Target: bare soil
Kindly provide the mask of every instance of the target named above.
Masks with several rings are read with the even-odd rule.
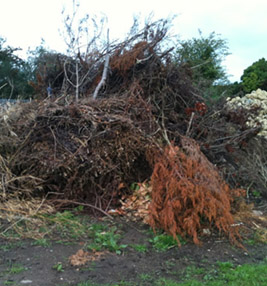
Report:
[[[236,265],[240,265],[250,263],[259,263],[266,259],[267,251],[267,245],[259,243],[252,245],[248,245],[245,241],[244,244],[246,250],[238,248],[230,244],[228,240],[215,234],[211,234],[203,239],[203,246],[198,246],[189,242],[181,247],[174,247],[165,251],[157,251],[149,241],[153,235],[147,226],[139,223],[127,222],[120,219],[119,226],[123,233],[123,237],[120,243],[130,245],[119,255],[108,252],[95,261],[88,262],[82,266],[70,266],[69,257],[74,254],[85,245],[86,241],[79,241],[70,244],[53,242],[46,246],[35,245],[33,240],[20,240],[18,241],[0,240],[0,285],[25,285],[44,286],[67,285],[77,285],[82,282],[89,281],[98,285],[110,285],[124,281],[133,281],[137,284],[142,274],[149,275],[156,279],[164,277],[178,281],[182,281],[185,271],[188,266],[202,267],[208,269],[214,265],[217,261],[226,262],[230,262]],[[135,250],[129,246],[133,244],[146,245],[148,250],[145,253]],[[15,267],[22,266],[25,268],[19,273],[14,273],[10,270]],[[152,281],[147,281],[145,285],[154,285]],[[56,265],[61,265],[59,269],[55,269]]]

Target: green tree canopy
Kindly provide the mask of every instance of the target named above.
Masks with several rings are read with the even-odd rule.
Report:
[[[204,37],[200,31],[200,38],[193,38],[189,40],[180,42],[180,46],[177,50],[178,60],[181,63],[185,64],[191,68],[194,85],[202,91],[204,91],[212,86],[216,82],[220,81],[220,83],[225,82],[227,78],[224,67],[222,66],[222,62],[228,54],[228,47],[226,41],[213,32],[208,37]]]
[[[16,48],[13,48],[9,46],[5,46],[6,41],[2,38],[0,38],[0,97],[5,98],[16,98],[19,96],[24,98],[29,96],[33,91],[31,87],[28,83],[29,78],[31,73],[29,65],[14,53],[20,49]]]
[[[265,90],[267,90],[267,62],[264,57],[254,63],[246,69],[245,69],[241,78],[241,83],[245,92],[250,92],[259,88]]]

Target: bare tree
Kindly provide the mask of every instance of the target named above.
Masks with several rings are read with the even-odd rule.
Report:
[[[64,71],[66,82],[70,84],[75,90],[75,95],[76,101],[78,101],[81,88],[90,80],[90,74],[94,67],[93,63],[97,59],[93,59],[96,55],[99,48],[99,43],[98,41],[101,36],[105,19],[103,16],[98,23],[95,18],[90,18],[88,14],[79,19],[79,2],[76,0],[72,0],[72,10],[70,14],[67,14],[64,8],[62,12],[64,25],[64,31],[61,33],[67,46],[68,57],[64,63]]]

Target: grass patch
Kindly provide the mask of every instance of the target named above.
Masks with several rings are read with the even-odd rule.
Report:
[[[54,233],[58,234],[61,238],[65,239],[78,240],[78,239],[87,237],[88,233],[88,225],[82,219],[82,218],[73,212],[65,210],[64,212],[58,212],[55,214],[46,216],[47,219],[50,225],[50,229],[52,227]]]
[[[88,220],[83,219],[83,217],[79,214],[78,209],[71,210],[73,211],[66,210],[62,212],[52,213],[40,213],[30,216],[26,216],[15,222],[11,221],[12,223],[12,227],[8,225],[8,223],[5,224],[6,230],[1,232],[1,236],[5,239],[14,239],[29,238],[35,240],[37,245],[46,246],[48,242],[47,239],[48,238],[55,240],[68,241],[75,241],[88,238],[89,230],[88,232],[89,225]]]
[[[254,286],[267,285],[267,275],[264,273],[267,273],[267,263],[257,265],[245,264],[241,266],[235,266],[230,262],[217,262],[217,265],[209,270],[205,270],[202,268],[195,268],[187,269],[187,274],[183,283],[178,283],[168,280],[164,281],[162,280],[160,285],[165,286],[173,286],[177,285],[186,286],[199,286],[203,285],[210,286],[220,286],[224,285],[241,286]]]
[[[130,281],[122,281],[115,283],[103,284],[99,284],[88,281],[79,283],[75,286],[149,286],[147,285],[156,286],[229,286],[258,286],[267,285],[267,263],[258,264],[258,265],[247,264],[240,266],[235,266],[229,262],[218,262],[215,266],[208,270],[203,268],[199,268],[192,266],[187,267],[184,273],[184,281],[177,281],[170,279],[165,278],[155,279],[152,275],[148,274],[140,274],[137,279],[139,280],[138,282]]]

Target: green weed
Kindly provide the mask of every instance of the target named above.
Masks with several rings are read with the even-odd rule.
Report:
[[[32,245],[38,246],[47,247],[51,245],[51,241],[50,243],[46,238],[41,238],[43,239],[38,239],[33,242],[32,241]]]
[[[205,269],[203,268],[197,268],[196,266],[192,265],[193,266],[188,266],[185,271],[184,276],[185,279],[190,279],[192,277],[201,275],[205,273]]]
[[[0,245],[0,250],[3,250],[5,252],[10,251],[10,250],[15,248],[17,247],[21,247],[23,246],[23,242],[21,241],[17,241],[19,242],[12,242],[4,245]]]
[[[18,264],[13,264],[9,270],[8,269],[8,274],[18,274],[28,269],[23,266],[24,265]]]
[[[121,234],[119,234],[117,227],[113,226],[114,227],[109,227],[105,225],[95,224],[93,224],[90,228],[91,234],[93,239],[92,243],[88,245],[89,250],[94,250],[99,251],[103,249],[106,249],[117,254],[121,254],[123,249],[124,249],[129,245],[119,244],[119,240],[121,239]]]
[[[131,244],[130,246],[136,251],[142,253],[144,253],[148,251],[148,249],[146,245],[138,244]]]
[[[76,240],[82,237],[86,236],[87,230],[87,226],[83,223],[82,222],[80,217],[74,214],[70,211],[65,211],[63,212],[59,212],[55,215],[54,220],[54,221],[57,225],[57,229],[60,233],[62,238],[63,237],[68,237],[72,238]]]
[[[63,266],[61,262],[59,262],[52,267],[52,268],[58,272],[64,272]]]
[[[139,278],[141,281],[142,282],[150,282],[154,281],[154,279],[152,275],[148,274],[141,274],[140,273]]]
[[[160,234],[153,237],[153,238],[149,240],[152,244],[153,247],[158,251],[165,251],[170,249],[174,247],[177,247],[177,242],[172,236],[165,234]],[[184,244],[184,242],[182,239],[178,238],[179,239],[181,244]]]
[[[15,285],[15,282],[13,281],[4,281],[4,285],[6,286]]]

